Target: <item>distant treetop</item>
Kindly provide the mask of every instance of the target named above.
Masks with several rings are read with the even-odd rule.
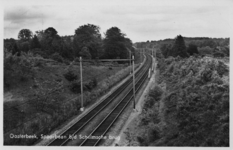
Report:
[[[33,33],[28,29],[23,29],[21,30],[20,30],[18,34],[18,38],[19,40],[23,40],[26,41],[31,39],[33,35]]]

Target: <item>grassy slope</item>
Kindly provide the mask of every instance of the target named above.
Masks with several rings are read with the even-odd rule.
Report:
[[[79,114],[80,102],[80,95],[72,93],[68,88],[69,82],[64,78],[63,74],[70,68],[77,74],[79,74],[79,65],[74,65],[69,67],[65,64],[54,62],[48,62],[42,59],[40,66],[34,67],[34,78],[31,78],[26,81],[21,81],[10,86],[6,91],[13,95],[11,101],[4,102],[4,111],[7,110],[4,114],[4,144],[16,145],[25,145],[32,144],[36,140],[24,139],[9,139],[9,133],[20,134],[26,134],[31,135],[36,134],[40,135],[41,133],[46,134],[66,120],[71,116]],[[86,105],[90,105],[92,103],[101,95],[107,91],[129,73],[129,69],[122,65],[111,65],[113,64],[95,66],[88,64],[84,64],[83,71],[84,80],[89,80],[95,77],[98,82],[98,86],[91,91],[86,91],[84,94],[84,100],[87,102]],[[24,100],[18,100],[19,95]],[[8,109],[14,105],[13,109]]]
[[[212,58],[194,58],[192,57],[187,59],[171,58],[164,60],[160,60],[158,66],[160,73],[159,86],[152,90],[149,97],[146,101],[143,112],[140,116],[141,120],[138,126],[138,130],[134,134],[141,145],[162,146],[229,146],[229,67],[220,61]]]

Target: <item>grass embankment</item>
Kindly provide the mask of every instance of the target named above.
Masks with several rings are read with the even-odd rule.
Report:
[[[137,141],[143,146],[229,146],[229,67],[222,62],[216,59],[204,57],[205,58],[197,58],[191,57],[184,59],[176,58],[160,59],[158,65],[158,71],[160,72],[158,84],[150,93],[149,98],[145,101],[144,109],[140,117],[140,121],[135,132],[132,137],[137,137]]]
[[[5,59],[6,68],[8,64],[12,64],[10,69],[4,68],[5,73],[4,74],[7,85],[8,91],[12,91],[16,90],[19,92],[20,87],[30,93],[25,101],[26,102],[13,101],[5,102],[4,105],[4,123],[4,145],[31,145],[39,139],[41,134],[47,135],[54,129],[72,117],[80,113],[80,94],[72,93],[69,88],[71,83],[65,79],[64,74],[69,68],[73,68],[73,70],[78,76],[79,72],[79,67],[77,66],[69,67],[65,64],[53,62],[51,63],[45,63],[43,59],[36,59],[33,57],[23,56],[19,58],[15,56],[10,56]],[[84,66],[84,80],[91,79],[95,77],[97,81],[97,85],[91,90],[85,90],[84,97],[85,106],[92,104],[101,96],[107,92],[112,87],[129,74],[129,67],[119,66],[117,67],[111,64],[104,66]],[[37,135],[38,139],[20,138],[11,138],[10,134],[19,135]],[[27,69],[29,73],[16,74],[17,71],[22,72],[22,68]],[[15,75],[8,77],[8,74]],[[14,105],[13,109],[8,109]],[[20,80],[22,76],[23,80]],[[14,85],[16,83],[19,85]]]

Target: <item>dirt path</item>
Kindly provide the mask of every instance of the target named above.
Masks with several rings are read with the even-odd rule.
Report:
[[[136,105],[136,111],[133,111],[130,115],[127,121],[119,134],[120,139],[113,142],[112,146],[139,146],[139,144],[136,140],[136,136],[135,139],[128,138],[131,137],[133,137],[129,135],[133,133],[131,132],[137,132],[136,127],[137,129],[137,125],[140,120],[139,115],[141,114],[143,105],[144,105],[144,101],[147,97],[149,92],[155,85],[156,79],[155,81],[156,70],[155,70],[152,75],[150,79],[148,84],[140,97],[137,104]]]

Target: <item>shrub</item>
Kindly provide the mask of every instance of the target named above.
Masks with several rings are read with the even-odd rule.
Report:
[[[32,64],[33,64],[32,60],[29,59],[31,58],[28,58],[27,54],[24,53],[20,56],[13,55],[9,53],[7,53],[4,57],[4,87],[10,87],[11,84],[15,84],[20,81],[26,81],[34,76],[34,73]]]
[[[68,71],[68,72],[64,74],[64,77],[69,81],[73,81],[78,79],[78,76],[71,70]]]
[[[62,61],[67,65],[70,65],[70,61],[66,59]]]
[[[30,113],[29,117],[26,115],[22,114],[23,112],[18,111],[14,114],[18,116],[19,115],[17,124],[22,121],[22,125],[21,125],[7,133],[4,133],[4,145],[32,145],[37,139],[30,140],[26,139],[10,139],[9,136],[10,133],[19,134],[36,134],[39,138],[41,134],[47,134],[57,127],[63,123],[68,119],[73,116],[79,114],[80,104],[80,100],[81,98],[79,93],[76,98],[67,100],[59,90],[57,91],[43,87],[41,83],[35,79],[36,87],[34,88],[36,92],[36,98],[30,99],[29,108],[36,111],[38,113]],[[97,88],[93,89],[91,93],[88,91],[84,92],[84,104],[85,106],[96,101],[98,97],[105,93],[109,88],[124,77],[124,75],[129,74],[129,68],[126,68],[110,78],[106,79],[104,83],[108,82],[108,86],[102,86],[102,84]],[[75,80],[70,83],[69,88],[75,92],[80,93],[80,82]],[[97,84],[97,80],[94,78],[84,84],[91,84],[91,87],[95,87]],[[26,119],[23,119],[19,116],[26,117]],[[16,124],[12,123],[11,126]],[[6,120],[4,119],[4,125]],[[4,130],[5,132],[5,125]],[[51,91],[56,91],[54,92]],[[12,117],[7,117],[10,118]]]
[[[69,85],[69,89],[74,93],[77,93],[75,94],[81,93],[81,83],[75,80],[76,81],[74,81]]]
[[[221,77],[225,74],[229,73],[229,71],[227,67],[222,61],[218,61],[218,66],[217,64],[216,70],[220,77]]]
[[[155,86],[149,93],[150,98],[151,97],[156,101],[158,101],[160,99],[163,92],[163,91],[159,86]]]
[[[83,85],[83,91],[90,91],[97,86],[97,82],[96,78],[94,78],[88,81],[89,82],[84,82]],[[81,93],[81,85],[80,81],[74,80],[69,86],[69,88],[72,92],[77,94],[80,93]]]
[[[62,62],[61,63],[63,62],[63,57],[58,54],[59,53],[54,53],[51,57],[52,59],[58,62]]]
[[[213,49],[208,46],[204,47],[202,47],[198,48],[198,50],[200,54],[205,56],[206,55],[212,55],[213,51]]]
[[[174,131],[174,127],[178,129],[172,135],[166,134],[164,136],[168,138],[171,137],[169,142],[163,141],[166,145],[199,146],[228,146],[229,133],[228,130],[229,126],[227,125],[228,121],[222,121],[220,116],[229,116],[229,108],[223,109],[223,102],[229,101],[229,97],[222,97],[229,92],[229,89],[222,80],[220,76],[228,72],[226,66],[222,63],[212,58],[205,57],[205,58],[195,60],[191,58],[170,63],[174,65],[173,76],[169,76],[170,74],[169,70],[165,70],[162,75],[164,79],[168,85],[169,89],[172,94],[168,94],[165,98],[164,106],[165,110],[163,113],[167,126],[167,130],[163,132],[170,132]],[[221,130],[221,126],[225,124],[226,131]],[[193,73],[189,74],[191,69]],[[181,72],[185,72],[184,76]],[[179,73],[178,70],[182,71]]]
[[[166,84],[166,92],[161,100],[157,103],[155,98],[160,96],[159,90],[152,90],[149,97],[145,103],[145,108],[142,114],[141,125],[139,128],[142,132],[138,139],[142,145],[171,146],[229,146],[229,81],[225,79],[229,72],[228,67],[222,62],[210,57],[198,58],[191,57],[187,59],[167,59],[164,61],[159,61],[160,71],[160,77]]]
[[[80,57],[81,55],[83,59],[91,59],[91,57],[92,57],[88,48],[87,47],[83,47],[79,53]]]
[[[83,86],[90,91],[97,86],[97,80],[98,79],[94,78],[92,79],[87,83]]]
[[[149,96],[146,100],[144,106],[143,106],[145,110],[151,109],[157,101],[159,101],[163,92],[161,88],[159,86],[155,86],[151,91],[150,89]]]
[[[38,56],[38,55],[44,58],[48,58],[48,55],[43,51],[41,50],[43,49],[37,48],[30,50],[33,54],[34,56]]]
[[[216,52],[212,55],[215,57],[224,57],[225,56],[224,53],[220,52]]]
[[[32,66],[37,67],[44,67],[45,64],[41,61],[35,61],[34,65]]]
[[[187,51],[189,54],[190,55],[198,54],[198,50],[196,45],[194,44],[189,44],[189,47],[188,45]]]

